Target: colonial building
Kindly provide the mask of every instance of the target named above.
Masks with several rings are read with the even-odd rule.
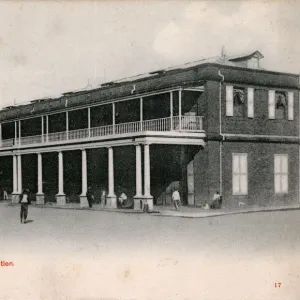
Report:
[[[107,191],[106,207],[116,207],[116,197],[124,190],[134,201],[134,209],[140,209],[141,202],[146,202],[152,210],[153,203],[163,205],[171,203],[171,194],[174,186],[179,185],[184,204],[199,206],[210,200],[215,192],[219,190],[223,198],[223,207],[236,207],[241,201],[247,205],[281,205],[299,202],[299,75],[263,70],[259,64],[263,54],[257,52],[231,57],[224,55],[134,77],[107,83],[96,88],[66,93],[58,98],[34,100],[27,104],[3,108],[0,112],[1,133],[0,152],[1,185],[11,189],[12,202],[17,202],[25,185],[33,191],[39,204],[49,201],[56,201],[62,205],[69,201],[80,201],[81,206],[87,206],[86,197],[87,187],[92,185],[98,199],[103,189]]]

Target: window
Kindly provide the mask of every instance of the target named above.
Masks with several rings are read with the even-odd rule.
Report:
[[[274,157],[274,184],[275,194],[281,194],[288,193],[288,155],[284,154],[276,154]]]
[[[275,102],[276,100],[275,109],[275,118],[278,119],[286,119],[287,107],[287,105],[286,96],[284,92],[275,92]]]
[[[231,86],[226,86],[226,116],[238,116],[242,117],[245,116],[245,89],[243,88],[238,88]]]
[[[234,116],[238,116],[241,117],[245,115],[245,92],[243,88],[234,88],[233,91],[233,102],[234,112]]]
[[[247,154],[243,153],[241,154],[233,154],[232,157],[232,173],[233,177],[232,178],[232,183],[233,195],[247,195],[248,193],[248,173],[247,158]]]
[[[288,93],[280,91],[269,90],[269,101],[268,99],[269,107],[269,119],[284,119],[293,120],[294,118],[294,103],[293,92],[288,92]]]

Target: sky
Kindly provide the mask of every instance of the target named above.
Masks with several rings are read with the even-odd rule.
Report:
[[[227,54],[230,55],[258,50],[266,57],[262,60],[263,68],[300,74],[300,1],[271,1],[184,1],[148,0],[142,1],[124,0],[122,1],[14,1],[4,1],[0,3],[0,107],[27,102],[36,99],[58,96],[62,93],[85,88],[89,85],[96,86],[102,83],[208,57],[219,56],[223,45]]]

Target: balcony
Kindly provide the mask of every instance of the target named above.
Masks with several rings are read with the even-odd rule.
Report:
[[[116,137],[123,134],[132,134],[140,132],[203,132],[203,116],[177,116],[175,117],[171,117],[155,119],[110,125],[76,130],[52,133],[40,135],[23,137],[15,139],[4,139],[1,143],[1,149],[12,148],[17,148],[25,146],[52,145],[62,143],[91,140],[96,140],[102,137]]]

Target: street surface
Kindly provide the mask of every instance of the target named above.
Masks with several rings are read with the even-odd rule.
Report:
[[[159,299],[168,300],[233,299],[277,299],[296,300],[300,299],[300,211],[284,211],[244,214],[195,219],[155,216],[148,214],[128,214],[102,211],[72,210],[29,207],[28,224],[21,224],[19,217],[20,206],[10,206],[2,202],[0,206],[0,261],[5,262],[0,265],[0,299],[44,300],[77,299],[87,300],[106,299],[142,300]]]

